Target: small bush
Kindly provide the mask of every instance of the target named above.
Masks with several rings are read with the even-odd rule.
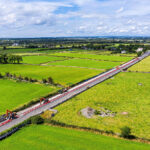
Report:
[[[23,122],[23,124],[28,125],[32,123],[31,120],[31,118],[28,119]]]
[[[111,130],[106,130],[107,135],[108,134],[112,134],[113,136],[114,132]]]
[[[44,123],[44,119],[40,116],[35,116],[31,118],[31,123],[34,124],[40,124]]]
[[[124,138],[130,138],[131,136],[131,129],[129,127],[125,126],[126,127],[121,128],[121,135],[120,136]]]
[[[101,114],[100,111],[96,110],[95,110],[94,114],[96,115],[100,115]]]
[[[10,73],[8,72],[6,72],[5,75],[5,77],[9,77]]]
[[[53,84],[54,82],[52,78],[50,76],[47,81],[49,84]]]
[[[27,104],[30,106],[36,103],[36,102],[32,100],[33,101],[31,101]]]
[[[29,78],[27,77],[25,77],[24,80],[29,81]]]
[[[47,80],[46,79],[42,79],[42,83],[47,83]]]
[[[16,78],[16,74],[13,74],[13,78],[17,79]]]
[[[0,78],[3,78],[2,74],[0,72]]]
[[[22,81],[23,79],[24,78],[20,75],[18,78],[19,81]]]
[[[33,80],[31,77],[29,80],[32,84]]]
[[[137,55],[138,57],[142,55],[143,52],[141,51],[136,53],[138,54]]]

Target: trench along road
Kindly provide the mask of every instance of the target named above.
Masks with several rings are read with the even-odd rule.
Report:
[[[61,94],[59,94],[48,99],[48,102],[47,102],[43,104],[38,103],[38,104],[32,106],[22,111],[18,112],[17,113],[18,118],[13,120],[9,119],[5,121],[0,123],[0,132],[2,132],[10,128],[11,128],[16,125],[33,116],[37,115],[43,112],[44,111],[57,106],[78,94],[84,91],[93,86],[97,85],[97,84],[102,82],[107,79],[108,79],[113,76],[117,74],[123,70],[126,69],[139,62],[143,59],[149,56],[150,55],[150,51],[147,51],[146,53],[141,56],[134,59],[124,64],[110,70],[104,73],[98,75],[76,86],[68,90],[68,91]]]

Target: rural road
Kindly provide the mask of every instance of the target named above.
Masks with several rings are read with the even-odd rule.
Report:
[[[41,113],[44,111],[54,107],[64,102],[78,94],[99,83],[102,82],[107,79],[117,74],[123,70],[128,68],[137,63],[146,57],[150,55],[150,51],[147,51],[146,53],[141,56],[137,58],[133,59],[130,61],[124,64],[110,70],[84,82],[68,90],[68,91],[61,94],[59,94],[50,98],[48,103],[42,104],[39,103],[35,105],[17,113],[18,116],[20,116],[16,119],[12,120],[8,120],[4,122],[0,123],[0,132],[2,132],[18,124],[31,117]]]

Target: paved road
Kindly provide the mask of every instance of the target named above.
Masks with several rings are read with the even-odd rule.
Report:
[[[61,94],[59,94],[53,97],[49,98],[49,102],[44,104],[40,104],[40,103],[26,109],[17,113],[17,114],[19,117],[19,118],[12,120],[8,120],[0,124],[0,132],[1,132],[14,126],[31,117],[41,113],[44,111],[57,106],[58,105],[64,102],[78,94],[99,83],[117,74],[123,70],[128,68],[137,63],[146,57],[150,55],[150,51],[148,51],[140,57],[134,59],[122,65],[112,69],[95,77],[76,86],[70,89],[66,92]]]

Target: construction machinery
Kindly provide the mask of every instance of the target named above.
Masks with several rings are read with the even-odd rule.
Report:
[[[17,116],[16,112],[13,112],[9,110],[7,110],[6,113],[6,118],[9,119],[16,119],[17,117]]]
[[[40,100],[40,104],[44,104],[48,102],[49,100],[46,98],[41,98]]]
[[[59,91],[60,94],[67,92],[70,88],[71,87],[66,87],[68,88],[64,88],[60,90]]]

